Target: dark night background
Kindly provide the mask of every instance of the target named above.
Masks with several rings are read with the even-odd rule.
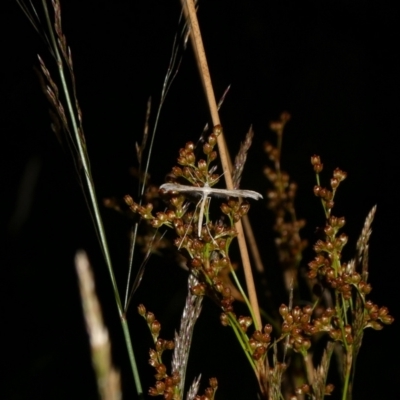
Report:
[[[316,227],[323,223],[322,208],[312,193],[314,179],[309,156],[319,154],[324,162],[326,183],[337,166],[349,173],[338,193],[334,214],[347,217],[345,231],[350,237],[343,259],[350,259],[367,212],[378,203],[370,249],[370,282],[374,289],[369,298],[379,305],[387,305],[396,322],[379,333],[367,329],[358,362],[354,399],[394,398],[400,371],[398,359],[399,277],[398,237],[400,196],[398,186],[399,148],[398,13],[393,1],[248,1],[200,0],[199,18],[217,98],[229,83],[233,85],[220,114],[232,155],[236,152],[251,122],[256,134],[241,187],[265,193],[269,186],[261,171],[268,161],[261,144],[266,140],[275,140],[267,125],[285,109],[293,115],[284,136],[283,167],[299,185],[298,215],[308,221],[302,235],[314,243]],[[96,391],[73,263],[75,250],[86,248],[95,271],[97,288],[113,343],[114,363],[122,371],[124,398],[136,398],[108,276],[68,151],[60,147],[49,127],[48,107],[32,67],[39,64],[35,55],[40,52],[52,73],[56,73],[45,48],[14,1],[1,1],[1,101],[0,124],[2,133],[1,182],[1,225],[7,236],[2,242],[1,271],[2,364],[0,398],[8,399],[96,399]],[[86,138],[99,198],[137,192],[128,170],[136,163],[134,143],[141,140],[147,97],[153,96],[154,109],[158,102],[179,14],[179,1],[152,0],[142,1],[98,1],[62,2],[64,32],[72,49],[79,99],[83,113]],[[159,185],[175,163],[178,149],[190,140],[196,141],[209,115],[190,47],[162,112],[150,169],[153,181]],[[202,372],[204,383],[213,375],[220,381],[216,399],[255,399],[255,381],[228,328],[219,328],[219,311],[207,300],[194,337],[194,352],[190,362],[189,379]],[[185,273],[163,259],[154,257],[133,302],[135,306],[142,302],[163,322],[163,337],[170,338],[178,324],[185,293]],[[128,221],[112,211],[102,209],[118,279],[123,287],[128,252],[127,241]],[[153,382],[153,370],[147,364],[147,354],[151,341],[145,325],[132,308],[130,314],[133,340],[145,389]],[[264,204],[253,204],[250,214],[265,261],[271,270],[275,260],[270,217]],[[278,281],[279,272],[269,271],[271,282]],[[304,264],[313,258],[312,250],[305,251]]]

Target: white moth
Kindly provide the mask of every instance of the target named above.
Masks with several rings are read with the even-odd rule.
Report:
[[[258,200],[263,198],[263,196],[257,192],[249,190],[245,190],[237,189],[233,190],[225,189],[211,188],[207,182],[206,182],[203,187],[190,186],[172,183],[166,183],[160,186],[160,189],[163,189],[167,191],[175,191],[185,193],[200,194],[202,198],[201,197],[201,202],[199,218],[198,223],[198,236],[201,237],[202,220],[203,222],[205,204],[209,196],[214,195],[214,196],[235,197],[241,197],[252,198]]]

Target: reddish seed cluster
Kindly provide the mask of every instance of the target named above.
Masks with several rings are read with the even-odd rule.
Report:
[[[331,188],[332,190],[327,189],[317,184],[314,188],[314,193],[317,197],[321,198],[323,204],[326,210],[328,217],[334,205],[334,201],[333,201],[335,193],[341,182],[347,177],[347,173],[343,171],[338,168],[336,168],[333,173],[333,176],[330,181]],[[317,175],[322,171],[323,167],[319,156],[315,155],[311,157],[311,163]]]
[[[179,384],[180,378],[178,373],[173,373],[170,377],[166,375],[162,380],[157,380],[157,381],[154,387],[150,387],[148,394],[151,396],[158,396],[162,395],[165,400],[174,400],[175,393],[175,389]],[[165,365],[159,365],[158,369],[162,370],[161,366]]]
[[[327,220],[324,230],[324,240],[318,240],[314,246],[314,250],[317,254],[314,260],[309,263],[308,278],[317,279],[319,284],[324,288],[329,290],[333,297],[335,310],[327,309],[321,318],[314,320],[312,324],[316,331],[328,331],[331,338],[336,341],[344,342],[346,348],[353,343],[356,349],[361,345],[363,329],[370,327],[377,329],[382,329],[384,324],[391,324],[393,320],[386,307],[380,307],[365,299],[372,289],[371,285],[366,282],[368,275],[365,270],[366,266],[363,266],[363,272],[357,272],[355,260],[347,264],[341,262],[341,253],[348,240],[347,236],[343,233],[339,235],[339,231],[345,224],[345,217],[330,216],[335,192],[341,182],[346,178],[346,173],[339,169],[335,169],[330,183],[332,191],[324,188],[319,185],[314,188],[315,195],[321,198],[325,208]],[[317,175],[317,181],[319,182],[318,174],[323,169],[319,156],[312,156],[311,162]]]
[[[195,400],[213,400],[215,396],[216,391],[218,387],[218,382],[216,378],[211,378],[209,381],[210,387],[206,388],[204,392],[204,395],[199,396],[199,395],[195,397]]]
[[[283,318],[282,329],[282,336],[290,338],[288,344],[297,352],[299,352],[305,355],[311,346],[311,340],[306,336],[316,333],[316,329],[310,322],[311,316],[313,311],[311,306],[306,306],[302,309],[296,306],[291,311],[286,305],[282,304],[278,310]]]
[[[156,371],[155,377],[156,381],[155,386],[150,388],[148,392],[150,396],[156,396],[163,395],[165,400],[173,400],[176,392],[176,389],[180,382],[180,378],[179,373],[173,372],[171,376],[168,375],[166,366],[162,361],[162,355],[165,350],[173,350],[175,345],[174,341],[170,341],[162,339],[159,336],[161,325],[155,318],[154,314],[146,311],[146,308],[142,304],[138,306],[138,312],[146,321],[152,335],[154,342],[154,349],[150,349],[149,354],[150,356],[149,363]]]
[[[279,262],[285,272],[287,288],[289,290],[289,283],[297,273],[297,269],[302,256],[302,252],[308,243],[300,238],[300,230],[305,226],[305,221],[297,219],[294,203],[296,195],[297,186],[294,182],[290,182],[290,178],[288,174],[282,170],[280,164],[282,136],[286,124],[290,119],[290,115],[286,112],[281,114],[280,119],[270,123],[270,129],[276,133],[277,137],[277,146],[266,141],[264,148],[272,164],[264,169],[264,174],[273,186],[267,193],[268,201],[268,208],[272,211],[275,216],[274,230],[277,234],[275,242],[278,252]]]
[[[383,324],[385,325],[389,325],[393,323],[394,319],[390,314],[389,316],[389,311],[387,307],[379,307],[371,301],[367,301],[365,304],[366,313],[365,311],[365,327],[370,327],[376,330],[380,330],[383,328]]]
[[[323,164],[322,164],[319,156],[317,155],[313,155],[311,158],[311,163],[313,167],[315,172],[318,174],[323,171]]]
[[[261,359],[266,353],[268,348],[271,341],[272,325],[268,324],[264,326],[263,331],[255,330],[250,339],[249,338],[249,343],[250,347],[253,351],[252,357],[256,360]]]

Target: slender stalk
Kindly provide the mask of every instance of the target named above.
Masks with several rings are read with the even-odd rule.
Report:
[[[104,228],[97,201],[94,185],[86,152],[85,146],[82,142],[74,110],[68,88],[64,71],[62,57],[61,59],[57,41],[55,37],[52,24],[47,7],[46,0],[42,0],[44,11],[50,34],[50,39],[55,53],[57,66],[66,102],[69,115],[71,120],[77,146],[90,198],[90,202],[93,209],[95,223],[99,234],[101,246],[108,270],[112,285],[115,299],[117,306],[124,334],[125,341],[127,346],[130,361],[133,373],[137,391],[139,397],[143,396],[143,392],[140,381],[136,362],[131,341],[129,330],[125,317],[113,269]]]
[[[254,312],[245,292],[244,291],[236,274],[231,264],[229,264],[230,270],[231,273],[238,288],[238,289],[242,296],[248,308],[250,313],[253,320],[254,322],[255,318]]]
[[[220,125],[220,120],[216,101],[210,75],[197,17],[193,0],[181,0],[185,14],[190,22],[190,33],[195,54],[200,73],[201,78],[207,99],[212,119],[213,125],[216,126]],[[244,235],[243,228],[240,220],[235,225],[238,235],[238,241],[245,275],[246,283],[249,294],[249,298],[256,318],[254,322],[256,329],[261,329],[261,320],[257,297],[247,248]],[[231,173],[228,160],[228,155],[226,143],[221,128],[221,132],[218,136],[218,146],[226,185],[229,190],[233,190],[233,185]]]
[[[244,335],[240,327],[241,326],[237,326],[237,321],[235,317],[233,317],[231,313],[227,313],[230,324],[248,360],[252,368],[256,374],[257,376],[257,370],[254,359],[251,357],[251,353],[248,348],[248,343],[246,335]]]

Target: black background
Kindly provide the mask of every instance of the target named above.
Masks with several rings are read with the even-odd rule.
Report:
[[[351,237],[343,258],[350,259],[365,217],[374,204],[379,204],[370,245],[370,282],[374,289],[370,298],[380,305],[387,305],[395,318],[399,316],[398,285],[399,190],[398,185],[399,150],[398,12],[390,1],[274,1],[248,0],[244,2],[202,0],[200,4],[199,17],[217,98],[229,83],[233,85],[220,114],[232,155],[252,123],[256,134],[241,186],[264,193],[269,186],[261,171],[268,160],[261,147],[265,140],[275,140],[267,125],[285,109],[293,115],[284,136],[283,167],[299,185],[298,215],[308,221],[302,235],[312,242],[316,240],[315,228],[323,223],[322,209],[312,193],[314,178],[309,160],[312,154],[319,154],[324,162],[326,183],[336,166],[348,172],[348,177],[338,192],[335,215],[346,215],[346,232]],[[113,343],[115,365],[122,371],[124,398],[136,398],[111,287],[68,151],[60,147],[49,127],[48,106],[33,70],[40,52],[55,76],[55,70],[42,43],[14,1],[1,2],[1,106],[0,121],[2,135],[1,178],[1,225],[7,235],[2,244],[1,268],[2,368],[1,399],[96,399],[96,391],[72,258],[77,249],[86,248],[95,270],[97,287]],[[137,192],[127,169],[136,164],[134,143],[141,140],[147,97],[153,96],[153,106],[157,106],[179,14],[179,1],[137,1],[62,2],[64,32],[72,49],[79,99],[83,113],[86,138],[99,199]],[[162,112],[150,170],[153,181],[159,185],[175,163],[178,149],[190,140],[196,141],[209,115],[190,47]],[[202,372],[204,381],[215,375],[220,383],[217,399],[255,399],[256,382],[229,329],[219,327],[219,311],[206,300],[194,339],[188,379]],[[381,332],[367,330],[358,363],[354,399],[393,398],[399,373],[397,340],[399,333],[397,323]],[[171,337],[178,325],[185,292],[185,273],[162,258],[154,258],[133,301],[135,305],[144,302],[163,323],[163,338]],[[122,288],[126,272],[128,221],[110,210],[103,210],[118,279]],[[264,204],[254,204],[250,213],[272,282],[278,281],[271,228],[271,219]],[[133,338],[145,390],[153,381],[151,368],[147,364],[147,353],[151,343],[145,324],[132,309],[129,315]],[[314,256],[310,249],[304,254],[304,265]]]

